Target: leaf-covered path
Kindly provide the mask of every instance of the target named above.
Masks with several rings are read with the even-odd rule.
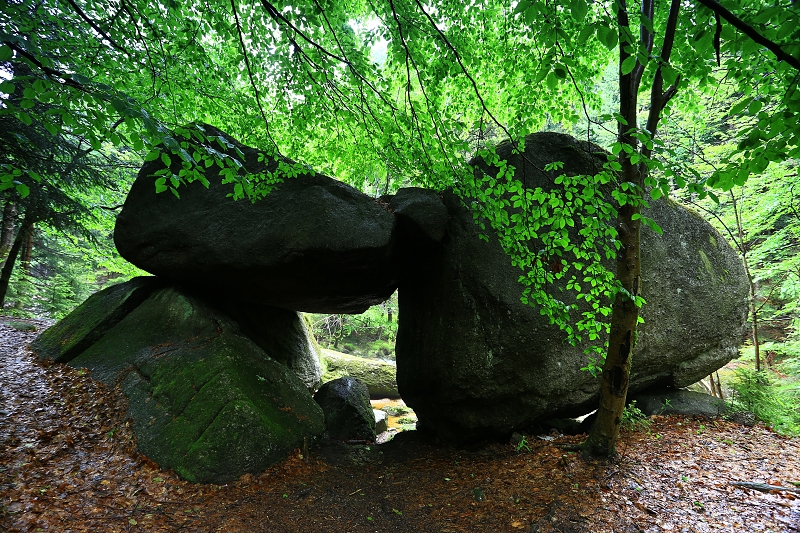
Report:
[[[133,433],[124,418],[125,405],[114,392],[92,381],[87,373],[57,364],[46,368],[36,363],[24,346],[37,334],[0,326],[0,531],[45,531],[340,532],[662,532],[800,532],[800,503],[794,491],[761,492],[735,486],[731,482],[761,482],[793,489],[800,480],[800,440],[783,438],[761,427],[748,428],[724,421],[655,416],[650,431],[623,434],[619,459],[612,463],[587,463],[553,445],[577,440],[581,437],[529,438],[530,451],[518,451],[510,445],[496,445],[472,452],[434,447],[411,431],[384,445],[351,447],[328,442],[303,459],[298,454],[258,476],[247,476],[227,485],[195,485],[182,481],[133,451]]]

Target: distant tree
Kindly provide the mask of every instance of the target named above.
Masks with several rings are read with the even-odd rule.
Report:
[[[87,191],[99,189],[114,189],[120,186],[117,173],[109,168],[125,166],[120,162],[104,161],[98,151],[94,151],[85,140],[64,130],[57,131],[55,135],[43,124],[37,121],[27,124],[11,114],[0,114],[0,169],[7,174],[0,195],[4,200],[2,243],[11,242],[0,276],[0,308],[4,307],[5,299],[13,270],[21,253],[25,271],[29,275],[33,241],[33,232],[36,225],[45,225],[61,232],[78,235],[93,242],[97,237],[86,225],[97,218],[95,211],[85,200]],[[10,107],[24,100],[24,88],[15,86],[4,102]],[[14,67],[15,76],[30,75],[27,65],[21,64]],[[30,108],[44,114],[48,112],[48,105],[37,102]]]

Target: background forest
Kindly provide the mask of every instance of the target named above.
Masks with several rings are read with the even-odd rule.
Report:
[[[451,41],[439,42],[420,14],[412,16],[395,6],[355,20],[340,5],[305,13],[298,7],[231,3],[231,13],[211,4],[202,13],[183,6],[120,2],[114,13],[90,2],[81,7],[70,1],[69,8],[51,2],[10,2],[0,17],[0,131],[0,203],[2,207],[0,301],[5,316],[62,318],[94,291],[142,273],[116,255],[113,243],[114,219],[138,170],[159,143],[176,143],[169,133],[194,120],[215,124],[246,143],[281,152],[348,182],[375,197],[409,184],[439,187],[450,184],[446,176],[459,174],[473,153],[513,135],[536,130],[560,131],[590,140],[617,154],[623,147],[617,142],[618,74],[617,33],[604,28],[603,5],[568,2],[559,8],[572,16],[550,34],[538,29],[552,15],[531,1],[514,3],[503,16],[520,24],[515,30],[477,8],[448,28]],[[717,20],[700,21],[683,49],[708,53],[709,70],[664,110],[650,183],[708,219],[739,252],[751,278],[751,333],[742,355],[743,366],[717,394],[736,391],[733,401],[786,432],[800,433],[800,205],[798,159],[746,148],[754,130],[779,130],[779,87],[753,72],[749,88],[743,86],[739,53],[753,51],[736,44],[735,32]],[[397,315],[395,298],[361,316],[313,316],[319,342],[363,356],[392,357]],[[742,13],[769,26],[771,38],[797,46],[796,7],[760,5]],[[186,152],[186,175],[163,178],[156,188],[178,194],[181,179],[193,180],[193,156]],[[542,45],[528,59],[515,55],[527,41],[538,37]],[[674,87],[694,73],[664,70],[664,78]],[[127,16],[142,35],[126,35],[117,22]],[[748,169],[743,179],[719,179],[739,164]],[[237,189],[240,196],[258,197],[244,180]],[[113,66],[120,53],[129,59],[121,69]],[[702,187],[713,176],[717,177],[717,190]],[[292,46],[281,53],[280,31]],[[418,136],[421,142],[405,145],[397,140]],[[456,20],[443,3],[438,14]]]

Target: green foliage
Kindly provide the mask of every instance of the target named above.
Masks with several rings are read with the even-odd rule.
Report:
[[[646,431],[651,427],[652,423],[648,416],[643,413],[636,405],[636,400],[634,400],[625,406],[622,415],[621,428],[630,431]]]
[[[521,452],[524,450],[528,452],[532,451],[529,445],[528,444],[527,439],[525,435],[521,435],[520,439],[516,446],[516,450],[517,452]]]
[[[601,135],[610,94],[596,91],[621,45],[625,54],[621,72],[642,74],[644,90],[657,75],[680,91],[674,105],[689,109],[703,91],[717,90],[719,78],[743,95],[730,113],[750,119],[736,148],[742,157],[705,180],[724,188],[759,170],[763,160],[791,158],[797,151],[797,116],[800,97],[791,68],[753,46],[751,38],[723,24],[721,69],[715,65],[713,16],[703,7],[685,5],[679,14],[674,53],[668,63],[656,59],[626,26],[619,27],[612,3],[520,1],[511,10],[505,2],[482,0],[465,9],[462,2],[405,0],[376,3],[349,0],[322,5],[312,1],[281,4],[213,0],[202,5],[179,1],[163,5],[137,1],[120,5],[109,0],[96,0],[80,6],[47,0],[41,4],[9,3],[0,16],[0,61],[9,62],[14,77],[3,82],[3,89],[18,96],[5,100],[4,116],[23,125],[39,127],[55,136],[67,134],[80,138],[88,149],[99,150],[104,141],[116,147],[128,146],[152,159],[161,143],[172,151],[169,169],[155,179],[156,190],[178,194],[182,182],[204,179],[202,168],[219,163],[237,184],[236,195],[258,197],[272,182],[295,175],[302,168],[287,163],[266,179],[248,176],[236,161],[192,143],[198,132],[181,126],[208,120],[250,146],[285,154],[361,186],[375,183],[375,192],[391,190],[398,181],[438,188],[454,184],[467,201],[478,199],[481,215],[494,227],[503,227],[502,194],[516,195],[526,208],[550,207],[541,228],[512,223],[502,242],[522,268],[527,300],[538,306],[573,337],[605,335],[600,302],[617,292],[606,271],[592,266],[610,244],[596,242],[605,229],[593,228],[586,244],[563,241],[563,224],[594,222],[583,206],[566,210],[569,199],[524,192],[500,179],[501,192],[490,181],[474,180],[466,161],[471,154],[507,136],[518,143],[529,132],[546,127],[569,129],[585,118],[589,137]],[[525,250],[518,244],[531,231],[545,239],[543,248],[557,264],[583,263],[589,272],[563,274],[572,291],[590,297],[589,316],[573,312],[574,301],[541,296],[551,286],[539,250]],[[735,13],[792,53],[796,32],[776,29],[798,27],[796,10],[759,10],[755,6],[735,9]],[[631,28],[641,24],[662,39],[667,15],[666,5],[659,6],[651,19],[630,8]],[[591,180],[563,184],[605,216],[613,216],[613,207],[590,194]],[[16,187],[16,172],[31,172],[11,161],[3,173],[5,186]],[[632,134],[657,152],[664,146],[642,128]],[[648,159],[627,143],[616,145],[631,161]],[[655,158],[664,176],[652,178],[659,191],[673,168]],[[612,194],[618,206],[628,202],[632,192],[620,189]],[[596,281],[596,293],[587,288],[586,278]]]
[[[397,330],[397,297],[395,293],[391,298],[382,304],[370,307],[367,311],[359,315],[335,314],[331,315],[319,314],[310,315],[310,321],[312,325],[312,332],[319,343],[326,347],[345,352],[352,355],[393,360],[395,357],[394,346]]]
[[[776,379],[770,371],[757,371],[750,369],[738,368],[732,386],[735,392],[729,403],[733,411],[748,411],[777,431],[783,433],[794,435],[800,435],[800,375],[795,374],[793,379],[781,382]]]

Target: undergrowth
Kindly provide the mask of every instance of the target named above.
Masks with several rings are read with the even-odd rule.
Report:
[[[729,402],[732,411],[746,411],[751,412],[757,417],[779,433],[791,435],[800,435],[800,381],[797,380],[800,363],[795,357],[784,361],[780,366],[779,371],[789,371],[781,377],[770,370],[757,371],[746,368],[740,368],[735,371],[734,379],[731,385],[734,392]]]
[[[636,400],[633,400],[623,409],[621,427],[627,431],[645,431],[651,428],[652,422],[649,417],[636,406]]]

